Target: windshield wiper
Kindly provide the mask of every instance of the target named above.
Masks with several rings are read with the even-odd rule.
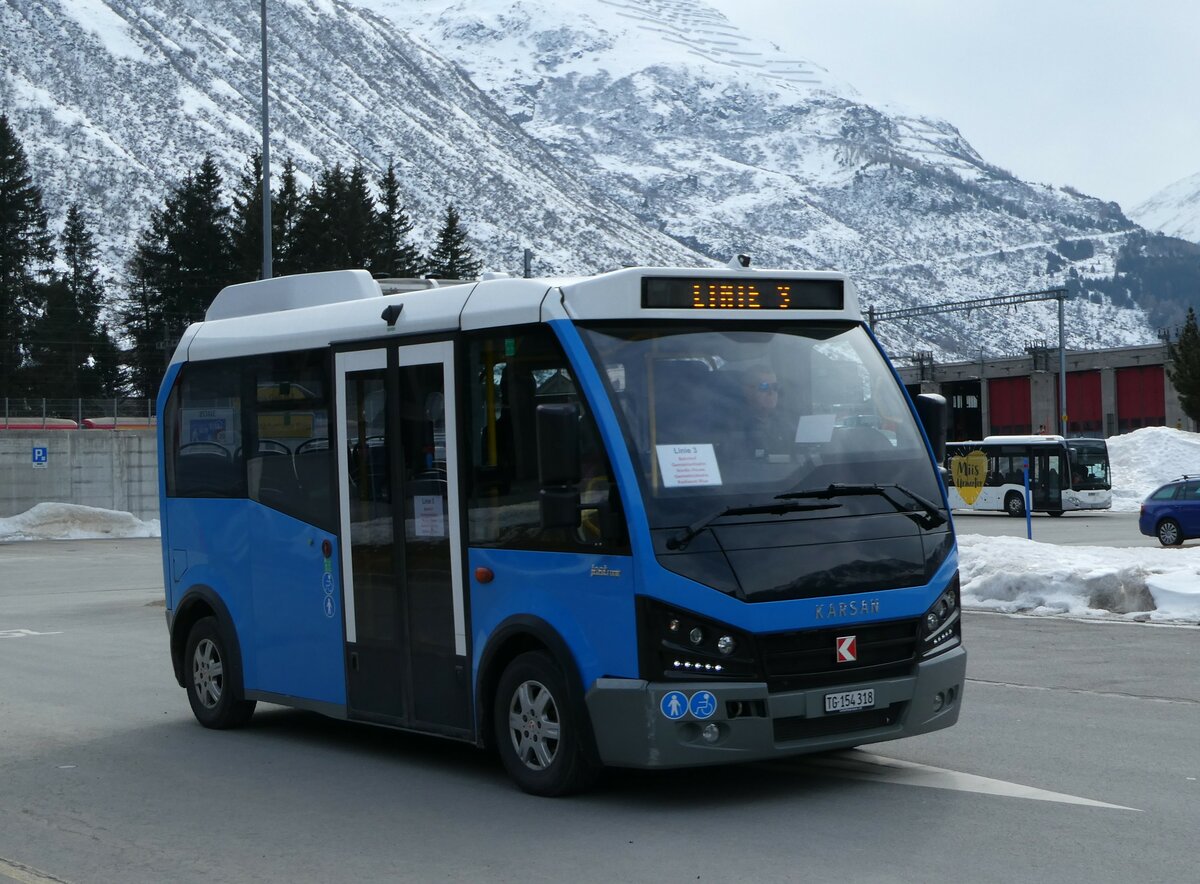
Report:
[[[725,516],[740,515],[770,514],[779,515],[792,512],[803,512],[837,508],[842,505],[837,503],[815,504],[784,503],[749,506],[732,506],[696,521],[668,539],[666,545],[668,549],[675,550],[682,549],[696,536],[717,520]],[[785,496],[780,496],[775,499],[781,499]]]
[[[882,497],[886,500],[898,511],[913,519],[921,528],[930,529],[942,525],[947,521],[937,505],[902,485],[892,483],[880,484],[842,484],[834,483],[824,488],[810,489],[778,495],[776,499],[783,500],[808,499],[831,499],[837,497],[875,495]],[[923,512],[919,514],[904,502],[892,495],[894,491],[900,492],[916,503]]]

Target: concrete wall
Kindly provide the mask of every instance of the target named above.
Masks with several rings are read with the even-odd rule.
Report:
[[[156,438],[154,431],[52,430],[0,430],[0,518],[26,511],[38,502],[64,502],[129,512],[141,519],[159,518]],[[34,468],[31,455],[35,446],[46,446],[49,451],[45,469]]]

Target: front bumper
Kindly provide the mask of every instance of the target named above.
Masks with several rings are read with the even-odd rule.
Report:
[[[912,676],[770,694],[765,683],[696,682],[673,683],[611,678],[598,679],[586,697],[600,759],[605,765],[640,768],[670,768],[751,761],[836,749],[906,737],[948,727],[957,721],[965,682],[966,650],[962,646],[920,663]],[[716,712],[702,721],[687,711],[679,719],[669,719],[659,706],[666,695],[676,690],[688,697],[705,690],[716,696]],[[824,697],[828,694],[874,688],[876,705],[868,711],[825,713]],[[700,734],[708,723],[716,724],[719,736],[708,743]]]

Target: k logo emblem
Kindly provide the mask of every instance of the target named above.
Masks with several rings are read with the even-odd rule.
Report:
[[[857,661],[856,636],[840,636],[836,638],[836,662],[841,663],[852,662]]]

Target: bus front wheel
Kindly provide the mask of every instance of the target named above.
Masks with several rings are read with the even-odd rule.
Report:
[[[214,617],[204,617],[194,624],[188,636],[184,661],[185,684],[190,705],[197,720],[205,727],[217,729],[235,728],[244,725],[252,715],[256,703],[236,698],[233,680],[233,669],[228,648]]]
[[[1009,516],[1020,517],[1025,515],[1025,503],[1023,497],[1019,494],[1015,492],[1010,492],[1005,499],[1005,509]]]
[[[582,790],[593,783],[600,769],[588,756],[584,739],[585,720],[581,711],[574,708],[568,693],[566,680],[560,668],[546,653],[535,651],[521,654],[509,664],[500,679],[496,694],[493,718],[496,746],[507,772],[521,789],[534,795],[559,796]]]

